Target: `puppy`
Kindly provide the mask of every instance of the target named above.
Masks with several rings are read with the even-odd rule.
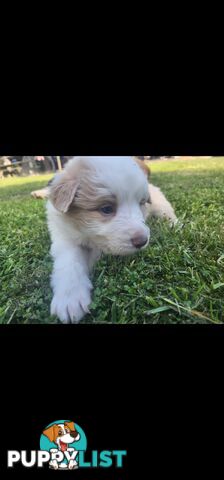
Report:
[[[53,291],[53,299],[51,305],[51,314],[56,316],[64,323],[78,323],[89,310],[92,286],[90,276],[93,266],[103,253],[115,255],[131,255],[147,247],[150,239],[150,230],[145,221],[149,215],[165,218],[173,225],[177,220],[173,209],[160,190],[148,182],[148,171],[143,163],[131,157],[75,157],[67,163],[64,171],[56,175],[49,188],[47,208],[48,225],[52,241],[51,253],[54,260],[54,264],[51,284]]]
[[[74,422],[66,422],[63,424],[55,424],[43,431],[43,434],[52,442],[57,446],[57,449],[51,449],[51,452],[57,452],[57,450],[64,452],[67,450],[69,451],[69,445],[80,439],[80,434],[76,431]],[[63,463],[58,465],[58,463],[55,459],[50,462],[50,467],[56,469],[61,468],[65,468],[66,464]],[[68,467],[70,470],[77,466],[77,462],[73,459],[74,460],[70,460]]]

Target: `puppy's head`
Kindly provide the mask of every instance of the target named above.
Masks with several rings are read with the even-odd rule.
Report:
[[[74,442],[75,441],[79,440],[80,436],[78,432],[76,431],[74,422],[66,422],[63,424],[55,424],[49,427],[45,430],[43,432],[44,435],[48,437],[49,440],[57,445],[59,449],[64,450],[66,449],[66,445],[67,445]]]
[[[81,234],[82,244],[90,247],[94,246],[106,253],[125,255],[133,253],[145,247],[149,241],[150,232],[145,223],[146,215],[146,205],[150,200],[146,171],[144,165],[138,165],[135,159],[131,157],[74,157],[67,165],[63,173],[58,175],[51,185],[49,197],[55,208],[63,214],[65,219]]]

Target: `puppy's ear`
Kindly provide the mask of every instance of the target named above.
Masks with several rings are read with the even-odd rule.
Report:
[[[65,422],[65,426],[67,426],[71,431],[75,431],[76,429],[75,430],[75,426],[74,422]]]
[[[151,172],[149,167],[147,163],[143,160],[141,160],[136,157],[134,157],[135,162],[138,164],[138,165],[143,171],[146,176],[149,177],[149,176]]]
[[[75,195],[79,185],[78,181],[73,179],[73,180],[62,179],[58,184],[51,184],[49,197],[56,209],[63,213],[67,213],[71,204],[74,199]]]
[[[53,442],[55,438],[54,433],[54,425],[50,427],[43,431],[43,434],[52,442]]]

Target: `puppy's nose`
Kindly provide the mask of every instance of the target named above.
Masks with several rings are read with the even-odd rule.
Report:
[[[138,235],[134,236],[131,240],[134,247],[135,245],[135,247],[140,249],[141,248],[146,245],[148,241],[148,237],[145,235]]]

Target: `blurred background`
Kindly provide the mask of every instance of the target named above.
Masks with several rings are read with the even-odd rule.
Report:
[[[73,156],[12,156],[8,156],[0,156],[0,178],[18,176],[25,176],[42,174],[47,173],[53,173],[64,168],[65,163]],[[185,159],[194,157],[175,157],[169,156],[165,157],[157,156],[138,156],[139,159],[144,160],[149,160],[154,161],[164,159],[181,158]]]

